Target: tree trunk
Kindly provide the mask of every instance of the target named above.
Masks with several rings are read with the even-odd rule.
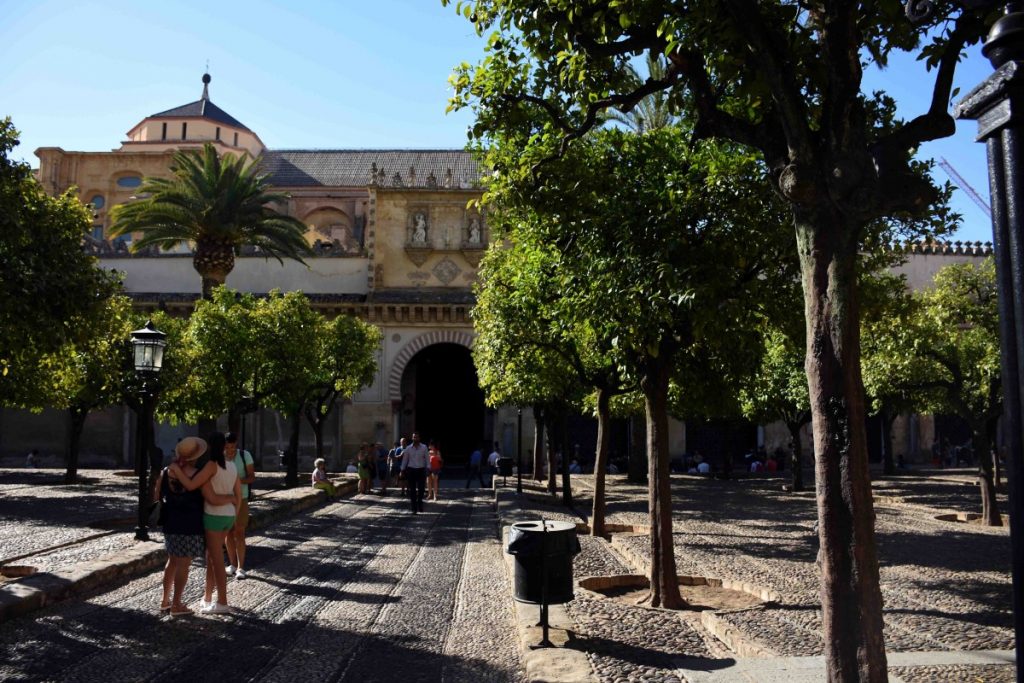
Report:
[[[881,412],[882,425],[881,423],[883,448],[883,475],[892,477],[895,473],[895,464],[892,443],[892,427],[897,416],[896,411],[889,407],[885,407]]]
[[[986,526],[1002,526],[1002,520],[997,503],[993,459],[990,455],[990,442],[984,426],[977,429],[972,424],[972,447],[980,465],[979,471],[982,505],[982,517]]]
[[[64,484],[75,484],[77,480],[78,461],[81,437],[86,419],[89,412],[86,408],[76,406],[69,409],[69,423],[66,456],[66,470],[64,480]]]
[[[195,246],[193,257],[193,267],[201,277],[202,285],[202,298],[209,301],[212,297],[212,290],[216,287],[225,284],[227,275],[234,269],[234,247],[232,243],[208,240],[201,240]]]
[[[802,441],[800,431],[804,423],[798,422],[787,421],[786,426],[791,436],[792,444],[792,448],[790,465],[791,469],[791,487],[793,492],[799,492],[804,490]]]
[[[805,362],[813,424],[820,549],[819,556],[824,641],[828,681],[886,682],[887,678],[873,506],[868,468],[859,344],[859,315],[856,294],[857,231],[844,224],[841,215],[821,214],[798,216],[796,228],[804,291],[807,344]]]
[[[606,508],[605,493],[606,471],[609,454],[610,398],[608,390],[599,388],[596,395],[597,411],[597,435],[594,471],[594,483],[591,525],[591,536],[603,536],[605,532],[605,512]]]
[[[674,556],[670,469],[668,446],[668,420],[667,405],[671,357],[663,342],[658,358],[648,358],[648,366],[641,381],[641,387],[645,400],[649,471],[648,478],[651,556],[650,579],[650,596],[647,605],[679,610],[685,604],[680,594]]]
[[[547,467],[548,472],[547,491],[553,495],[557,494],[557,467],[556,450],[557,442],[555,432],[557,428],[555,424],[557,421],[557,417],[553,416],[550,409],[546,409],[547,415],[547,429],[548,433],[547,444],[547,458],[548,462]]]
[[[647,469],[648,463],[646,438],[646,426],[643,415],[636,414],[630,417],[630,441],[627,465],[627,481],[636,484],[648,484]]]
[[[533,412],[535,423],[534,439],[533,462],[533,476],[536,481],[544,481],[545,477],[545,469],[544,465],[545,455],[544,447],[545,443],[544,435],[545,425],[544,412],[542,407],[534,405]]]
[[[316,454],[316,458],[323,458],[323,429],[325,421],[325,416],[321,416],[310,422],[314,434]]]
[[[300,406],[295,408],[292,415],[292,420],[291,431],[287,456],[286,487],[293,487],[298,485],[298,453],[302,411],[302,407]]]

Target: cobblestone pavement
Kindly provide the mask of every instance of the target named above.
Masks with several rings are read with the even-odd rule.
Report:
[[[487,495],[445,491],[444,501],[429,505],[425,514],[413,516],[397,497],[362,496],[346,499],[279,523],[250,537],[249,579],[229,583],[229,601],[238,611],[232,616],[161,617],[156,611],[161,573],[155,572],[82,600],[71,600],[0,625],[0,680],[134,681],[194,679],[198,680],[407,681],[523,681],[507,585],[507,575],[495,534],[495,519]],[[194,564],[186,597],[192,607],[200,600],[202,569]]]
[[[918,478],[885,482],[879,488],[876,509],[887,649],[892,652],[979,650],[1012,650],[1013,645],[1008,531],[935,520],[935,514],[974,510],[979,504],[977,488],[957,479]],[[717,615],[749,642],[782,656],[822,655],[818,573],[816,568],[817,538],[811,531],[816,516],[813,493],[782,493],[779,480],[720,481],[677,476],[673,481],[676,559],[679,574],[731,579],[778,592],[782,597],[781,606],[730,611]],[[645,573],[650,551],[647,536],[613,536],[614,548],[594,539],[585,542],[575,564],[578,575],[612,569],[624,559],[633,566],[629,573]],[[611,477],[608,492],[608,522],[629,525],[647,525],[646,487],[629,485],[623,477]],[[903,667],[893,673],[908,681],[945,680],[1013,680],[1009,666],[965,666],[961,667]],[[670,680],[679,662],[664,658],[658,665],[661,678],[631,667],[627,657],[591,657],[601,680]],[[572,615],[586,631],[608,611],[609,601],[584,599],[571,604]],[[616,629],[619,638],[628,638],[631,623],[647,618],[644,628],[654,628],[662,617],[648,609],[627,607],[646,616],[629,618],[616,614],[605,621],[626,625]],[[683,654],[705,657],[695,641],[680,645]],[[580,476],[576,481],[586,495],[590,479]]]

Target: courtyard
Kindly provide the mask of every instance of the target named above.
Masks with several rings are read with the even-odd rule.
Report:
[[[645,574],[650,545],[646,532],[646,488],[612,475],[608,490],[610,541],[580,533],[582,552],[574,558],[575,599],[552,612],[555,650],[532,650],[536,606],[516,604],[498,529],[521,519],[562,519],[586,528],[592,477],[573,476],[576,509],[568,510],[528,480],[521,497],[513,485],[467,490],[457,469],[425,515],[412,516],[396,492],[322,500],[318,491],[279,488],[277,474],[262,474],[253,510],[258,529],[250,535],[250,579],[229,584],[234,615],[173,618],[158,614],[160,563],[129,568],[128,558],[161,551],[159,531],[150,542],[135,541],[124,519],[133,516],[133,479],[103,470],[84,470],[85,484],[58,487],[59,470],[3,469],[0,478],[0,567],[33,566],[37,574],[3,583],[4,603],[20,584],[99,563],[105,567],[82,592],[16,617],[5,614],[0,627],[0,678],[7,680],[250,680],[493,681],[548,680],[643,681],[763,680],[780,670],[788,681],[821,680],[823,673],[813,492],[785,493],[778,478],[747,478],[728,481],[681,475],[673,477],[674,541],[678,573],[692,583],[716,583],[754,598],[747,606],[674,611],[643,608],[597,587]],[[890,681],[1012,681],[1013,643],[1008,532],[944,518],[976,509],[978,492],[971,472],[921,470],[874,483]],[[202,567],[195,562],[185,601],[195,605],[201,596]]]

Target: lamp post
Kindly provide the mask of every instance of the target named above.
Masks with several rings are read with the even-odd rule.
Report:
[[[131,333],[134,369],[140,381],[139,406],[137,413],[136,444],[136,468],[138,476],[138,525],[135,531],[135,539],[140,540],[149,540],[148,533],[149,490],[148,482],[149,456],[154,405],[158,390],[157,380],[162,366],[163,354],[166,343],[166,334],[156,329],[150,320],[144,327]]]
[[[522,495],[522,412],[522,408],[518,406],[517,411],[517,494]]]
[[[1024,161],[1024,31],[1024,2],[1006,2],[1004,15],[992,26],[982,51],[996,70],[957,104],[954,111],[956,118],[978,121],[977,141],[986,143],[992,206],[992,216],[999,301],[1002,381],[1010,489],[1010,528],[1012,567],[1012,599],[1017,650],[1017,681],[1024,681],[1024,663],[1019,646],[1024,642],[1024,482],[1024,444],[1022,440],[1024,380],[1024,177],[1019,168]],[[960,0],[965,6],[986,7],[996,3],[975,0]]]

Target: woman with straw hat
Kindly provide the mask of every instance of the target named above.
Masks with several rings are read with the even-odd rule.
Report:
[[[163,526],[165,547],[168,555],[163,578],[163,593],[160,609],[176,616],[191,614],[190,610],[182,604],[181,599],[193,558],[205,553],[205,542],[202,518],[204,498],[199,488],[205,479],[209,479],[213,472],[205,472],[197,468],[197,462],[207,449],[207,442],[196,437],[187,437],[179,442],[175,449],[175,463],[171,467],[177,469],[178,478],[169,475],[169,468],[162,471],[157,486],[163,509]],[[192,486],[190,491],[184,480]]]

